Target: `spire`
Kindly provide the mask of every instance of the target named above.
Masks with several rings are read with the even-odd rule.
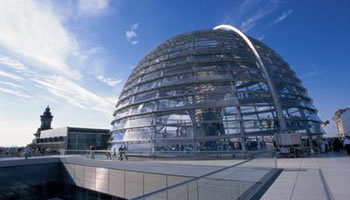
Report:
[[[48,106],[47,106],[44,112],[41,116],[44,116],[50,118],[48,117],[53,117],[50,111],[50,107]]]
[[[43,130],[51,129],[51,124],[53,117],[53,115],[51,113],[49,105],[48,105],[42,115],[40,116],[41,120],[41,124],[40,129]]]

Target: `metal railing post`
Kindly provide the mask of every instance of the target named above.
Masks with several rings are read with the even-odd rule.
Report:
[[[277,158],[275,154],[274,158],[274,162],[276,170],[278,167]]]

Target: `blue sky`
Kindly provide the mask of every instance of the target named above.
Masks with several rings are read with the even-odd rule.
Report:
[[[51,106],[54,117],[52,127],[73,126],[109,128],[114,107],[121,89],[132,69],[147,53],[162,42],[178,34],[199,29],[210,29],[219,24],[232,24],[251,36],[261,40],[281,55],[302,80],[319,111],[319,115],[323,120],[330,119],[338,108],[350,107],[350,67],[348,62],[350,41],[350,2],[346,0],[289,1],[285,0],[254,0],[200,1],[178,0],[174,1],[154,0],[97,0],[65,1],[53,0],[39,1],[1,0],[0,5],[0,146],[23,145],[31,142],[34,133],[40,124],[39,116],[47,105]],[[337,131],[332,123],[324,129],[331,135]]]

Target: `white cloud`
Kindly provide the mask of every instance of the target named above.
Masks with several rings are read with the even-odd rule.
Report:
[[[24,64],[16,60],[9,58],[11,57],[3,56],[0,54],[0,67],[1,65],[6,66],[13,69],[21,71],[24,70],[28,69],[26,68]]]
[[[246,32],[253,28],[259,20],[273,12],[276,8],[277,7],[273,4],[267,4],[266,6],[259,8],[257,12],[256,12],[252,15],[251,15],[245,20],[241,23],[240,27],[242,30],[242,31]]]
[[[135,40],[130,43],[133,45],[139,44],[138,43],[138,41]]]
[[[108,85],[112,87],[114,87],[118,84],[121,83],[122,80],[120,79],[115,79],[107,77],[101,76],[102,75],[95,77],[100,81],[107,84]]]
[[[256,38],[261,41],[262,40],[266,37],[265,36],[264,34],[258,37]]]
[[[87,43],[80,43],[85,40],[80,39],[81,32],[73,32],[67,28],[73,24],[81,22],[80,14],[92,16],[108,9],[109,1],[66,1],[69,3],[61,3],[61,1],[7,0],[0,0],[0,110],[0,121],[11,124],[3,128],[3,131],[11,133],[22,132],[20,127],[15,127],[11,125],[30,121],[30,128],[26,127],[27,132],[31,128],[34,132],[37,127],[32,127],[32,114],[37,111],[35,106],[47,105],[53,103],[63,115],[70,115],[62,120],[63,125],[74,123],[75,119],[79,118],[78,123],[82,126],[102,126],[109,124],[116,101],[112,96],[103,95],[93,92],[94,84],[97,80],[91,83],[91,76],[96,78],[96,74],[104,74],[104,68],[107,61],[103,49],[96,46],[95,41],[90,39]],[[2,144],[16,144],[20,141],[1,139]],[[113,85],[119,84],[117,79],[106,79],[106,84]],[[71,10],[65,11],[62,6],[72,5]],[[8,116],[12,113],[12,116],[27,116],[22,119],[17,117],[12,119]],[[32,137],[31,133],[26,139],[23,143],[28,143]],[[89,76],[90,83],[86,84],[86,76]],[[15,105],[21,100],[21,107]],[[107,85],[104,89],[111,89]],[[71,115],[74,109],[75,114]],[[79,34],[79,38],[74,36]],[[80,3],[88,3],[84,5]]]
[[[18,81],[23,80],[23,78],[12,73],[11,73],[5,71],[1,71],[0,69],[0,76],[1,76],[12,79]]]
[[[233,24],[233,25],[238,27],[239,28],[244,32],[249,32],[257,25],[263,21],[262,19],[266,17],[272,13],[276,11],[280,4],[280,0],[241,0],[239,5],[229,10],[229,12],[225,16],[224,22],[222,23],[229,24]]]
[[[68,60],[80,59],[81,55],[78,43],[72,34],[68,31],[67,31],[59,17],[54,11],[53,6],[47,1],[33,1],[29,0],[25,1],[15,0],[2,0],[0,3],[0,47],[5,48],[6,50],[16,54],[24,60],[26,60],[42,70],[52,71],[64,74],[73,78],[79,78],[80,76],[76,69],[68,64]]]
[[[68,103],[74,106],[88,110],[93,110],[101,112],[108,115],[111,115],[111,110],[113,110],[116,101],[111,101],[111,96],[106,96],[108,97],[98,95],[86,88],[82,86],[78,83],[63,76],[55,75],[51,75],[39,73],[30,69],[23,65],[24,70],[20,72],[22,77],[16,75],[12,73],[0,70],[0,76],[14,80],[29,83],[28,85],[32,86],[36,86],[39,90],[38,92],[32,88],[29,89],[33,92],[32,95],[43,95],[42,91],[46,91],[50,96],[47,97],[54,99],[58,97]],[[21,85],[20,85],[7,81],[0,80],[0,84],[12,87],[18,89],[15,91],[13,91],[8,89],[2,88],[1,92],[4,93],[18,96],[30,98],[29,96],[17,91],[19,89],[25,88]],[[98,76],[97,79],[103,82],[112,87],[113,87],[120,83],[121,80],[109,78],[108,77]],[[11,63],[21,63],[13,58],[7,57],[6,61],[7,60],[11,60]]]
[[[0,93],[4,93],[12,95],[18,96],[18,97],[31,98],[31,97],[25,94],[20,92],[17,90],[15,90],[17,91],[8,89],[2,88],[0,86]]]
[[[281,16],[276,19],[273,23],[274,24],[278,23],[282,21],[287,18],[287,17],[293,13],[293,9],[290,9],[290,10],[283,12]]]
[[[133,30],[127,30],[126,32],[126,36],[128,40],[130,40],[137,36],[136,32]]]
[[[89,49],[86,54],[88,57],[88,62],[85,63],[88,63],[88,68],[86,68],[85,72],[95,77],[97,75],[104,74],[105,72],[105,68],[108,61],[105,57],[106,53],[103,48],[99,47],[94,47],[90,49]]]
[[[0,84],[12,87],[13,88],[24,88],[24,86],[20,85],[10,82],[0,80]]]
[[[137,34],[138,23],[131,25],[130,29],[126,31],[126,35],[127,41],[131,43],[133,45],[139,44],[137,43],[140,42],[136,40]]]
[[[305,80],[305,79],[317,76],[321,73],[320,69],[314,65],[311,65],[311,70],[303,74],[302,73],[300,77]]]
[[[113,107],[116,102],[111,102],[108,98],[102,97],[94,93],[72,81],[60,76],[53,76],[49,77],[40,77],[32,78],[33,81],[47,89],[47,91],[55,96],[60,98],[73,105],[85,109],[90,109],[98,111],[109,114],[113,108]]]
[[[109,0],[79,0],[78,5],[79,13],[83,15],[94,15],[98,14],[102,12],[107,8],[109,4]]]
[[[238,12],[237,12],[239,17],[240,16],[241,16],[245,14],[253,9],[254,9],[259,6],[259,4],[263,1],[261,0],[246,0],[239,6]]]

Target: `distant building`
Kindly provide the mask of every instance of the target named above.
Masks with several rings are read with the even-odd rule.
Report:
[[[65,127],[52,129],[51,124],[53,117],[50,110],[48,105],[44,112],[41,116],[41,125],[35,134],[35,138],[31,144],[34,148],[41,149],[45,149],[48,151],[63,152],[67,150],[86,150],[93,145],[96,149],[107,149],[108,145],[108,141],[110,136],[110,130],[108,129],[87,128],[77,127]]]
[[[37,138],[41,137],[40,136],[41,131],[52,129],[51,127],[51,123],[53,118],[52,114],[51,114],[49,106],[48,105],[44,112],[40,117],[41,121],[41,125],[38,129],[36,133],[34,134],[36,137]]]
[[[107,149],[108,145],[108,141],[110,136],[110,130],[106,129],[84,128],[74,127],[61,127],[63,128],[58,128],[42,131],[39,140],[38,138],[36,143],[38,147],[43,148],[50,149],[50,151],[76,150],[86,150],[93,145],[97,149]]]
[[[339,110],[335,112],[335,116],[333,118],[336,124],[338,132],[338,137],[343,137],[346,135],[350,136],[350,108],[346,108],[344,109],[339,109]]]

